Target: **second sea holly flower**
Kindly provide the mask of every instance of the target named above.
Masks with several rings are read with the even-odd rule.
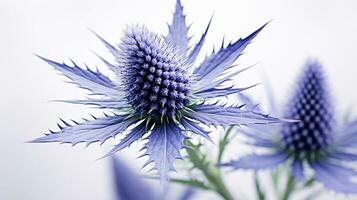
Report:
[[[257,170],[273,168],[285,163],[291,166],[291,171],[293,179],[304,181],[308,177],[312,180],[316,180],[320,182],[328,189],[343,193],[357,193],[357,184],[352,178],[357,176],[357,171],[347,165],[357,160],[357,124],[355,120],[346,124],[348,125],[339,126],[336,120],[332,101],[330,95],[330,91],[327,87],[321,65],[316,62],[308,62],[297,84],[296,89],[291,98],[285,110],[285,118],[301,120],[296,123],[286,123],[276,127],[265,127],[257,125],[248,129],[241,130],[241,132],[246,134],[250,139],[248,143],[254,146],[263,148],[269,152],[265,153],[247,155],[239,159],[223,164],[224,166],[228,166],[239,169],[248,169]],[[246,104],[255,105],[249,98],[244,97]],[[313,170],[312,179],[307,172]]]

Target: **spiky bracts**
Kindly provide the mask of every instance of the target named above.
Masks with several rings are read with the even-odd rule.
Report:
[[[113,71],[116,76],[115,81],[110,79],[97,70],[84,69],[76,65],[70,66],[40,57],[80,87],[90,91],[90,98],[81,100],[66,100],[65,102],[95,106],[101,109],[111,109],[114,114],[96,118],[73,124],[63,121],[64,125],[59,131],[52,132],[33,141],[38,143],[53,142],[70,143],[74,145],[81,142],[89,144],[96,142],[104,143],[107,139],[120,134],[122,139],[106,156],[113,154],[144,138],[147,142],[144,147],[145,153],[149,158],[148,163],[153,163],[153,169],[157,170],[162,180],[167,180],[169,171],[174,169],[173,161],[181,156],[180,151],[184,146],[183,141],[188,138],[187,132],[210,139],[209,134],[202,125],[228,126],[273,123],[282,122],[279,119],[254,112],[243,110],[239,107],[216,104],[207,104],[205,100],[229,95],[243,90],[250,87],[237,88],[232,83],[232,78],[246,69],[239,70],[234,63],[246,47],[266,25],[258,29],[246,37],[222,46],[218,51],[209,56],[200,64],[195,62],[198,55],[203,45],[209,28],[210,22],[196,45],[189,49],[188,45],[189,41],[183,8],[180,1],[178,0],[176,6],[172,24],[169,27],[169,34],[165,36],[152,32],[143,26],[135,26],[127,28],[119,45],[113,45],[96,34],[108,49],[115,59],[116,63],[112,63],[100,57],[109,70]]]

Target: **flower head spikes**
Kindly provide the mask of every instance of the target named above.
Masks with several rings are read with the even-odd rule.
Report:
[[[330,102],[330,98],[322,72],[320,64],[310,64],[305,70],[301,77],[294,95],[289,102],[285,116],[290,119],[298,119],[301,121],[297,123],[285,123],[282,130],[282,147],[285,151],[289,152],[298,158],[313,157],[322,152],[319,151],[327,148],[331,138],[332,130],[334,126],[333,112],[332,105]]]
[[[304,172],[306,167],[313,169],[313,178],[323,183],[326,188],[343,193],[357,193],[357,183],[353,182],[350,178],[357,176],[357,171],[347,166],[345,162],[357,161],[357,124],[355,120],[339,129],[334,118],[333,110],[331,101],[322,71],[321,65],[316,62],[309,62],[306,66],[305,70],[300,78],[295,92],[288,104],[285,114],[287,118],[300,120],[299,122],[286,124],[273,128],[271,127],[255,126],[249,129],[241,131],[247,135],[252,142],[248,142],[253,146],[260,147],[270,150],[270,153],[260,154],[251,154],[234,161],[224,164],[224,166],[230,166],[236,168],[257,170],[275,167],[283,163],[288,163],[291,167],[291,171],[296,179],[302,181],[307,176]],[[249,98],[244,97],[248,104],[254,104]]]
[[[153,169],[157,170],[162,180],[166,180],[168,172],[174,169],[173,161],[181,157],[180,150],[185,147],[183,143],[188,137],[188,132],[202,136],[209,139],[209,134],[201,125],[225,126],[273,123],[280,122],[279,119],[242,109],[236,106],[224,106],[217,104],[207,104],[206,100],[229,95],[247,89],[234,87],[231,78],[241,72],[234,63],[246,47],[264,27],[263,26],[245,38],[233,42],[208,56],[202,63],[194,63],[204,43],[209,28],[210,22],[197,44],[190,50],[188,46],[189,40],[187,34],[188,30],[183,13],[183,8],[180,1],[178,0],[172,23],[169,27],[169,34],[165,36],[152,32],[142,26],[135,26],[127,28],[119,45],[115,46],[98,36],[115,58],[115,64],[99,57],[116,76],[116,81],[111,80],[97,70],[84,69],[73,63],[74,66],[70,66],[40,57],[71,80],[76,85],[91,92],[91,96],[87,99],[79,100],[68,100],[64,102],[88,105],[93,105],[101,109],[107,109],[114,110],[113,114],[77,122],[70,123],[63,120],[59,131],[52,131],[44,136],[33,141],[38,143],[53,142],[69,143],[75,145],[82,142],[88,145],[95,142],[103,143],[108,139],[120,134],[127,133],[123,138],[106,156],[110,155],[144,138],[147,142],[143,149],[143,155],[150,156],[147,164],[154,163]]]
[[[189,102],[189,75],[187,71],[187,66],[185,58],[176,51],[173,45],[166,41],[164,37],[148,31],[145,27],[133,27],[126,32],[121,44],[121,50],[118,58],[119,66],[122,75],[123,85],[127,93],[128,101],[136,111],[153,117],[162,116],[173,116]]]

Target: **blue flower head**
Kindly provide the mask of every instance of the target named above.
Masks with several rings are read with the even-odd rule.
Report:
[[[129,104],[139,113],[153,117],[172,117],[178,114],[180,110],[184,108],[188,103],[190,99],[190,86],[187,61],[185,57],[176,50],[173,45],[166,41],[164,37],[151,32],[144,27],[135,26],[128,29],[120,45],[121,49],[117,58],[119,65],[118,70],[118,74],[123,81],[123,87],[126,92],[126,96]]]
[[[120,134],[125,135],[122,140],[105,156],[111,155],[120,150],[143,138],[148,140],[143,149],[143,155],[150,156],[147,164],[153,163],[162,180],[166,180],[168,172],[174,169],[173,162],[176,158],[181,158],[180,151],[184,146],[183,141],[188,139],[187,132],[193,133],[209,139],[209,134],[201,125],[227,126],[281,122],[278,119],[257,113],[244,110],[236,106],[225,106],[217,104],[208,104],[206,100],[222,97],[235,93],[248,88],[237,88],[232,83],[232,78],[241,72],[234,63],[246,47],[264,27],[263,26],[245,38],[222,46],[218,51],[214,52],[201,63],[196,63],[195,61],[204,43],[211,21],[197,43],[190,50],[188,32],[181,2],[178,0],[171,25],[169,27],[169,33],[165,36],[150,31],[144,26],[131,26],[126,29],[119,45],[113,45],[97,35],[114,57],[115,64],[99,57],[104,63],[116,76],[116,80],[112,80],[97,70],[79,67],[73,61],[73,67],[41,57],[45,61],[71,80],[76,85],[91,92],[89,99],[75,100],[66,100],[65,102],[95,106],[101,109],[113,110],[113,114],[96,117],[79,122],[70,123],[63,120],[59,131],[52,131],[44,136],[33,141],[37,143],[54,142],[69,143],[75,145],[82,142],[88,145],[95,142],[103,143],[108,139]]]
[[[304,71],[299,80],[295,91],[286,108],[285,117],[300,120],[296,123],[287,123],[275,128],[258,126],[254,125],[250,130],[240,130],[247,135],[250,140],[251,145],[268,149],[271,153],[259,154],[253,154],[245,156],[241,159],[232,161],[223,165],[236,168],[257,170],[275,167],[283,163],[288,163],[291,167],[291,172],[297,180],[304,180],[305,176],[304,170],[306,166],[314,170],[313,178],[323,183],[326,188],[339,192],[346,193],[357,193],[357,184],[350,179],[357,175],[357,171],[345,165],[346,161],[357,161],[357,125],[356,121],[350,123],[340,128],[337,126],[329,93],[322,70],[321,64],[314,62],[308,62]],[[255,104],[248,97],[244,96],[245,100],[251,105]]]
[[[290,119],[298,119],[301,121],[297,123],[288,123],[284,124],[281,133],[282,148],[287,152],[288,152],[298,159],[316,159],[321,156],[324,156],[324,151],[328,146],[331,141],[332,130],[335,126],[333,116],[333,110],[321,67],[318,63],[308,64],[297,85],[297,88],[293,96],[289,102],[285,116]]]

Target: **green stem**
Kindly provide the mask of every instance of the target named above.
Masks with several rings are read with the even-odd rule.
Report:
[[[231,195],[222,178],[219,169],[213,164],[208,161],[205,160],[205,155],[201,153],[199,149],[200,145],[195,145],[189,141],[186,141],[186,144],[189,148],[186,149],[189,158],[194,167],[201,171],[207,180],[209,184],[209,188],[213,188],[211,189],[216,192],[226,200],[234,200],[233,196]]]
[[[217,192],[226,200],[234,200],[233,196],[232,196],[227,188],[221,178],[219,180],[219,184],[217,185],[219,189]]]
[[[278,186],[279,176],[280,173],[279,168],[274,170],[271,172],[271,176],[274,192],[277,194],[279,194],[279,190]]]
[[[205,174],[206,177],[214,187],[216,192],[222,196],[225,200],[234,200],[233,196],[231,195],[222,178],[217,170],[210,170],[209,173]]]
[[[217,171],[216,180],[216,190],[224,199],[228,200],[232,200],[234,199],[227,188],[220,174],[220,171],[218,167]],[[219,141],[219,150],[217,158],[217,163],[218,165],[221,164],[224,152],[226,148],[226,146],[229,142],[229,136],[233,129],[233,126],[230,126],[225,132],[225,134],[222,140]]]
[[[223,158],[223,154],[225,150],[226,145],[229,143],[229,136],[233,129],[233,126],[230,126],[225,132],[225,134],[223,139],[219,141],[219,150],[217,160],[217,164],[221,164],[222,158]]]
[[[281,200],[288,200],[290,196],[293,192],[296,184],[294,176],[290,173],[289,173],[286,186],[285,190],[280,199]]]

